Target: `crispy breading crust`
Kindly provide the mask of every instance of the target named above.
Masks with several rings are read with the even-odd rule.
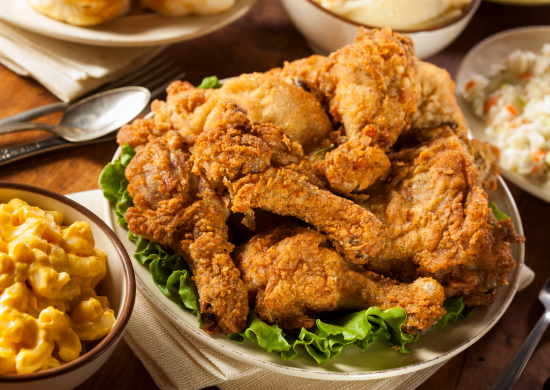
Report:
[[[477,304],[488,305],[496,298],[495,287],[507,284],[506,275],[513,270],[515,264],[507,242],[523,242],[524,238],[513,231],[502,229],[506,221],[497,222],[488,206],[488,197],[478,181],[479,173],[472,157],[459,137],[448,128],[437,132],[435,137],[416,148],[406,149],[390,155],[392,166],[385,180],[381,180],[367,191],[371,197],[362,204],[372,212],[386,225],[391,235],[386,246],[367,266],[370,270],[402,280],[412,280],[419,276],[431,276],[443,285],[447,297],[464,296],[468,305]]]
[[[246,325],[248,310],[248,304],[243,282],[229,255],[234,246],[228,242],[228,229],[225,222],[229,214],[224,203],[217,194],[206,186],[201,185],[191,173],[191,166],[187,144],[176,132],[168,132],[166,136],[150,142],[135,155],[126,170],[126,176],[130,182],[128,189],[136,205],[128,209],[125,216],[129,229],[136,234],[170,248],[175,252],[181,254],[188,263],[193,273],[193,279],[198,289],[201,316],[203,328],[207,333],[239,333]]]
[[[202,177],[215,188],[222,192],[224,186],[228,188],[232,201],[232,211],[245,213],[245,224],[253,228],[253,208],[260,208],[277,214],[297,217],[314,226],[326,234],[334,244],[349,261],[362,264],[381,250],[386,234],[385,228],[373,215],[351,201],[337,196],[322,188],[311,167],[303,155],[300,146],[287,138],[282,132],[271,126],[253,124],[246,116],[246,111],[231,103],[226,103],[223,107],[222,114],[212,127],[205,130],[196,140],[192,159],[194,163],[193,172]]]
[[[412,284],[400,283],[365,270],[351,268],[339,253],[329,247],[326,236],[312,229],[292,226],[280,226],[274,229],[258,234],[247,243],[235,249],[234,256],[235,262],[240,271],[249,295],[250,303],[261,318],[271,324],[277,324],[287,330],[298,331],[303,327],[307,329],[315,325],[315,321],[322,312],[341,310],[360,310],[375,306],[385,310],[396,307],[402,307],[407,313],[407,320],[402,329],[411,333],[422,333],[428,331],[446,312],[442,305],[445,298],[443,288],[432,278],[419,278]]]

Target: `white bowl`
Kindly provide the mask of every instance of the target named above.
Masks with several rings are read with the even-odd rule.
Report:
[[[326,55],[348,44],[353,43],[358,34],[359,27],[373,28],[370,26],[364,25],[343,17],[322,7],[312,0],[282,0],[283,5],[295,26],[306,39],[312,51],[318,54]],[[415,44],[415,53],[418,58],[423,59],[431,56],[442,50],[455,40],[465,28],[470,21],[480,4],[482,0],[473,0],[469,7],[460,17],[445,24],[422,30],[395,30],[409,35]]]
[[[135,298],[135,277],[130,259],[122,243],[110,228],[97,216],[79,204],[61,195],[43,189],[22,184],[0,182],[0,203],[6,203],[14,198],[18,198],[33,206],[43,209],[60,211],[65,215],[64,223],[72,223],[78,221],[85,221],[89,223],[96,243],[96,247],[105,251],[108,259],[106,276],[97,287],[97,294],[108,297],[117,320],[111,332],[86,353],[73,361],[49,370],[29,374],[15,375],[0,375],[0,389],[5,390],[26,390],[30,389],[49,390],[67,390],[72,389],[81,384],[97,371],[109,358],[119,343],[132,311]]]

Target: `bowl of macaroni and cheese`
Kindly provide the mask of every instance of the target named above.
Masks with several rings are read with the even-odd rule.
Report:
[[[367,28],[378,28],[389,27],[399,32],[409,35],[415,46],[415,53],[418,58],[425,59],[442,50],[455,40],[469,23],[482,0],[319,0],[282,0],[283,5],[295,26],[306,39],[311,49],[317,54],[325,55],[354,42],[360,26]]]
[[[97,216],[79,204],[61,195],[39,188],[21,184],[0,182],[0,387],[7,390],[26,389],[31,385],[44,390],[72,389],[82,383],[98,370],[111,355],[120,341],[131,314],[135,297],[135,280],[132,266],[126,250],[111,229]]]

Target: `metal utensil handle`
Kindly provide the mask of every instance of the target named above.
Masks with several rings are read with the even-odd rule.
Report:
[[[58,102],[49,104],[22,112],[6,118],[0,119],[0,125],[9,124],[7,123],[23,122],[32,120],[48,114],[65,110],[69,107],[69,103]]]
[[[111,134],[97,139],[79,143],[70,142],[56,136],[50,137],[39,141],[8,148],[0,148],[0,166],[8,164],[22,159],[54,150],[63,149],[77,146],[94,144],[104,142],[116,140],[116,135]]]
[[[545,312],[529,335],[527,339],[516,353],[501,375],[493,385],[490,390],[512,390],[532,354],[550,322],[550,312]]]
[[[32,130],[45,130],[53,133],[53,125],[39,123],[27,122],[17,123],[11,123],[3,125],[0,125],[0,135],[23,131]]]

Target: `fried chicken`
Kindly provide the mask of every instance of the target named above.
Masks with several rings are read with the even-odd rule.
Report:
[[[248,310],[247,295],[239,272],[235,267],[229,255],[234,246],[228,242],[228,230],[225,222],[229,215],[227,208],[220,197],[191,174],[192,164],[190,160],[189,149],[190,144],[176,132],[170,130],[165,136],[151,141],[137,153],[128,166],[125,173],[130,183],[128,187],[129,193],[133,197],[135,206],[128,209],[125,216],[129,229],[136,234],[167,247],[180,254],[189,263],[199,294],[200,309],[203,329],[209,333],[235,333],[241,331],[246,325]]]
[[[392,166],[387,176],[368,189],[369,199],[361,203],[382,221],[389,231],[389,238],[383,250],[365,266],[370,270],[403,281],[411,281],[420,276],[434,278],[444,287],[446,298],[464,296],[467,306],[490,305],[496,297],[496,286],[507,284],[506,276],[516,266],[508,243],[524,243],[524,237],[516,234],[509,219],[498,223],[488,205],[488,197],[479,182],[479,172],[466,144],[449,128],[445,127],[433,132],[433,138],[416,148],[406,149],[390,155]]]
[[[231,103],[223,103],[222,114],[213,124],[197,137],[192,158],[194,163],[193,172],[202,178],[221,193],[228,190],[231,197],[233,212],[241,212],[245,214],[244,224],[253,229],[254,208],[258,208],[281,215],[294,216],[314,226],[325,234],[349,262],[362,264],[379,252],[386,237],[385,228],[373,215],[361,207],[322,188],[299,144],[290,140],[277,125],[253,124],[246,116],[246,111]]]
[[[412,113],[411,118],[411,129],[429,129],[444,125],[449,125],[461,138],[467,138],[468,127],[465,119],[457,103],[455,95],[455,85],[447,71],[432,64],[417,60],[418,77],[421,87],[421,94],[416,103],[417,110]]]
[[[484,188],[491,190],[496,189],[499,176],[502,170],[499,163],[499,152],[498,148],[488,143],[478,140],[470,140],[468,136],[468,126],[455,97],[455,85],[447,71],[434,65],[417,60],[419,80],[422,86],[421,98],[417,102],[417,110],[411,116],[412,123],[410,131],[398,142],[406,144],[406,139],[414,138],[416,143],[425,142],[438,134],[442,125],[449,125],[464,143],[467,150],[474,158],[475,163],[479,170],[479,175],[478,179]]]
[[[416,109],[416,102],[420,97],[420,88],[412,41],[407,37],[387,29],[377,30],[368,30],[361,28],[356,42],[333,53],[327,58],[316,56],[286,64],[282,69],[273,70],[272,74],[285,79],[302,80],[311,90],[318,91],[321,95],[319,99],[332,116],[335,127],[342,127],[346,137],[343,143],[332,143],[336,148],[315,161],[314,166],[318,175],[326,179],[332,191],[348,196],[352,196],[366,189],[389,168],[390,164],[384,152],[389,147],[395,143],[399,135],[410,126],[410,116]],[[324,147],[328,146],[331,142],[325,142]]]
[[[368,30],[361,28],[354,44],[348,45],[331,54],[325,62],[319,75],[319,88],[328,99],[329,109],[334,121],[343,124],[348,140],[362,135],[362,131],[369,125],[374,125],[378,129],[374,142],[384,148],[391,146],[402,131],[410,126],[409,116],[416,110],[415,102],[421,97],[413,45],[409,37],[394,32],[390,29]]]
[[[446,313],[442,305],[445,298],[443,288],[432,278],[419,278],[412,284],[400,283],[362,269],[352,269],[342,257],[330,245],[325,235],[309,228],[290,226],[280,226],[274,229],[258,234],[247,243],[236,248],[233,256],[241,274],[249,295],[250,305],[263,320],[271,324],[277,324],[287,331],[298,331],[303,327],[307,329],[315,325],[315,321],[321,313],[339,310],[362,310],[374,306],[385,310],[396,307],[403,308],[407,314],[407,320],[402,329],[409,333],[425,333]]]
[[[135,150],[139,150],[142,147],[150,140],[161,136],[170,130],[180,130],[186,126],[189,115],[194,112],[196,108],[205,103],[208,98],[214,89],[197,89],[187,82],[178,81],[174,81],[167,87],[167,99],[165,102],[156,100],[151,104],[151,110],[155,113],[152,118],[140,119],[134,120],[131,124],[125,125],[120,129],[117,135],[117,142],[121,147],[126,143]]]
[[[290,139],[299,143],[307,153],[318,149],[322,142],[334,129],[327,115],[317,99],[303,89],[292,84],[287,83],[274,76],[259,73],[245,74],[227,81],[220,89],[215,91],[205,104],[195,110],[182,133],[198,135],[206,128],[211,127],[212,123],[221,113],[222,103],[226,101],[231,101],[246,110],[251,121],[278,125]]]

